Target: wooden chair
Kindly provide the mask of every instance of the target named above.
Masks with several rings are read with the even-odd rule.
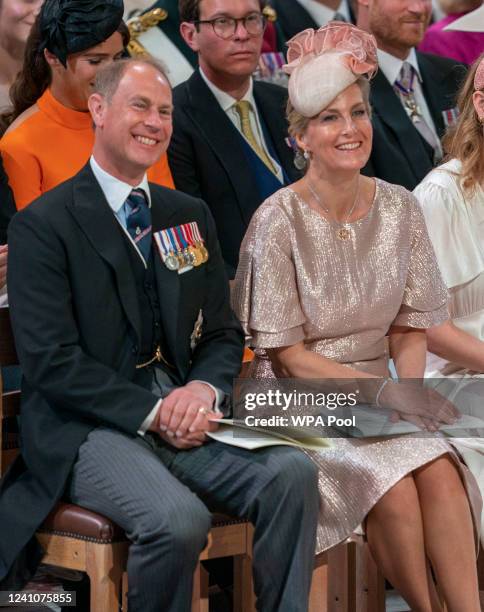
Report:
[[[127,610],[126,601],[122,586],[128,551],[129,543],[121,529],[105,517],[75,505],[59,502],[36,534],[45,551],[43,562],[56,566],[85,572],[89,577],[91,586],[90,603],[91,612],[118,612],[120,608]],[[255,609],[252,591],[250,554],[252,543],[252,530],[247,522],[216,514],[213,519],[207,545],[200,557],[200,561],[224,557],[234,557],[235,584],[234,595],[235,612],[251,612]],[[0,476],[4,473],[19,452],[17,419],[20,413],[20,391],[4,393],[0,372]],[[11,328],[8,309],[0,307],[0,366],[18,365],[18,360]],[[192,612],[208,612],[208,577],[199,562],[194,578],[194,590],[192,602]]]
[[[343,543],[316,557],[310,596],[309,612],[385,612],[385,591],[384,578],[379,572],[366,545],[357,544],[353,542]]]

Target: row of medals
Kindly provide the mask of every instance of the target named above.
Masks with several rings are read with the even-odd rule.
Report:
[[[176,253],[171,250],[165,260],[165,264],[169,270],[175,271],[188,266],[193,266],[197,267],[206,262],[209,257],[208,251],[202,242],[198,241],[194,245],[190,245],[183,250],[178,250]]]

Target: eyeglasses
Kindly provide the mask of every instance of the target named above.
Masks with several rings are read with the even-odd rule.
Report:
[[[192,22],[196,25],[203,24],[211,24],[215,34],[222,39],[229,39],[235,35],[239,23],[242,23],[245,29],[249,35],[254,36],[260,35],[264,31],[266,24],[266,19],[264,15],[257,12],[249,14],[242,18],[235,18],[227,16],[223,16],[208,20],[199,20]]]

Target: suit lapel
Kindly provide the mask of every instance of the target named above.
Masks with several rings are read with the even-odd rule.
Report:
[[[135,282],[128,257],[126,253],[126,245],[117,221],[105,198],[101,188],[94,176],[88,163],[73,180],[73,201],[67,205],[71,213],[94,248],[108,265],[113,269],[121,302],[127,317],[136,333],[139,341],[141,325]]]
[[[245,223],[248,224],[260,198],[256,183],[252,178],[252,174],[245,155],[238,132],[205,83],[197,69],[187,82],[189,113],[197,129],[201,131],[221,164],[225,169],[232,185],[240,213]]]
[[[303,30],[310,28],[318,29],[318,25],[307,11],[295,0],[274,0],[273,5],[277,13],[277,19],[284,34],[287,39],[291,38],[296,34]]]
[[[446,128],[441,111],[454,107],[456,102],[449,100],[448,89],[446,86],[446,81],[447,73],[442,71],[436,71],[429,58],[424,54],[417,53],[418,64],[422,75],[422,87],[426,101],[439,137],[442,138]]]
[[[420,176],[423,168],[428,167],[429,163],[432,163],[424,144],[418,132],[407,115],[401,103],[390,84],[382,72],[379,71],[372,82],[372,88],[371,103],[375,112],[386,125],[394,132],[398,139],[402,151],[407,159],[409,165],[416,176]]]
[[[177,272],[169,270],[164,264],[155,243],[153,241],[154,257],[154,266],[160,300],[163,329],[168,347],[178,369],[180,372],[180,364],[178,363],[177,338],[178,320],[180,308],[179,300],[180,292],[180,278]],[[176,218],[176,211],[167,198],[160,197],[152,188],[152,225],[153,233],[177,225]]]
[[[294,154],[292,149],[286,144],[286,138],[288,135],[288,125],[285,119],[285,108],[278,108],[280,101],[280,97],[274,98],[272,95],[272,89],[267,87],[261,86],[259,82],[254,82],[254,98],[256,102],[258,110],[271,136],[279,161],[292,182],[297,180],[302,177],[294,165]]]

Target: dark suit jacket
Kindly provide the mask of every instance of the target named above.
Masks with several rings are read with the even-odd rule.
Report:
[[[13,195],[8,183],[8,178],[4,170],[1,158],[0,160],[0,244],[5,244],[7,241],[7,228],[10,221],[16,211]]]
[[[372,153],[368,164],[363,171],[367,175],[379,177],[389,182],[400,184],[411,190],[419,183],[433,167],[433,150],[420,136],[384,74],[380,71],[372,81],[370,100],[373,112],[372,120],[374,131]],[[417,53],[418,61],[422,76],[424,94],[439,136],[443,136],[445,128],[442,112],[456,106],[455,98],[466,71],[466,67],[456,61],[429,54]]]
[[[76,176],[47,193],[15,216],[9,229],[9,294],[14,334],[23,373],[21,437],[22,453],[0,484],[0,581],[54,504],[61,496],[79,447],[93,428],[104,425],[134,436],[158,399],[149,391],[133,383],[140,342],[140,317],[136,288],[128,253],[130,248],[90,168],[87,164]],[[151,184],[153,232],[193,220],[197,222],[210,254],[209,262],[180,275],[168,270],[155,253],[155,265],[165,342],[176,366],[175,379],[180,385],[192,380],[204,380],[227,392],[240,368],[243,345],[241,329],[229,307],[228,285],[212,219],[203,201]],[[200,309],[204,318],[201,338],[192,352],[190,338]]]
[[[276,28],[279,36],[279,40],[283,40],[284,44],[295,35],[304,30],[309,28],[318,29],[319,26],[305,8],[295,0],[270,0],[270,4],[276,11],[277,15]],[[351,10],[351,5],[349,5],[350,10],[351,20],[354,24],[354,16]],[[284,47],[280,50],[285,51]]]
[[[262,202],[252,170],[246,158],[239,133],[218,103],[197,70],[188,80],[174,89],[174,130],[168,153],[170,166],[177,189],[201,198],[207,203],[214,217],[223,254],[230,276],[235,273],[240,245],[252,215]],[[276,85],[254,81],[254,96],[258,110],[270,133],[280,162],[292,183],[300,176],[293,163],[294,155],[285,140],[287,136],[287,125],[285,114],[287,91]]]

